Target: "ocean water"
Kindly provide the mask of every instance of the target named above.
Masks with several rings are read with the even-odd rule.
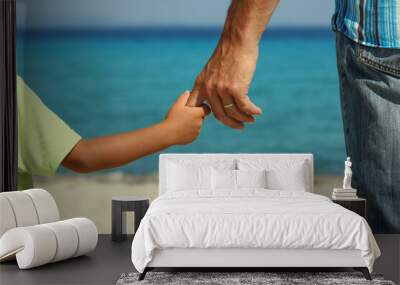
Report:
[[[17,44],[17,70],[48,106],[84,137],[94,137],[138,129],[159,122],[180,93],[192,87],[194,80],[211,54],[218,40],[219,31],[212,29],[140,29],[136,30],[104,31],[40,31],[19,33]],[[277,152],[306,152],[315,154],[316,173],[342,173],[345,151],[342,124],[340,112],[338,80],[336,70],[334,34],[329,30],[283,29],[267,31],[261,44],[258,65],[249,95],[264,111],[255,124],[249,125],[242,131],[232,130],[217,122],[211,115],[206,121],[200,137],[190,145],[173,147],[165,152],[211,152],[238,153]],[[133,174],[142,174],[156,172],[158,167],[158,156],[155,154],[115,170]]]

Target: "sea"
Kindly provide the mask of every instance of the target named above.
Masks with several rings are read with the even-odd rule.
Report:
[[[181,93],[192,88],[195,79],[206,63],[219,39],[220,28],[161,28],[153,27],[115,30],[37,30],[19,31],[17,39],[17,72],[39,96],[45,104],[83,137],[90,138],[135,130],[162,121],[169,108]],[[335,34],[327,28],[276,28],[266,31],[260,45],[258,66],[248,95],[263,110],[263,114],[257,118],[256,123],[247,125],[243,131],[233,130],[221,124],[212,115],[207,118],[199,138],[190,145],[172,147],[162,152],[185,153],[313,153],[316,174],[341,174],[346,156],[340,107],[338,79],[336,67]],[[154,154],[119,168],[110,170],[136,175],[142,175],[158,172],[158,154]]]

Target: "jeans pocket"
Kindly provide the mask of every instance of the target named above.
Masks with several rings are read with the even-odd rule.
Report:
[[[375,47],[370,47],[359,45],[357,45],[357,60],[361,63],[373,69],[396,77],[400,77],[400,49],[379,48]]]

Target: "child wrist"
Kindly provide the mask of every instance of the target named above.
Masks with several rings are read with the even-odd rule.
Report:
[[[176,136],[173,134],[177,134],[176,133],[173,123],[170,120],[166,119],[165,119],[159,124],[162,130],[161,132],[162,134],[162,138],[161,138],[168,146],[168,147],[176,144]]]

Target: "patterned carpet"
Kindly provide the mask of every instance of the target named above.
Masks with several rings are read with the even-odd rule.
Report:
[[[139,285],[153,284],[162,285],[166,284],[173,285],[197,284],[230,285],[263,284],[270,285],[296,285],[300,284],[337,285],[357,284],[380,285],[396,285],[392,281],[384,280],[382,276],[372,274],[373,280],[371,281],[366,280],[361,273],[357,272],[267,272],[148,272],[144,280],[138,282],[138,273],[132,273],[122,274],[115,285],[132,285],[141,284]]]

